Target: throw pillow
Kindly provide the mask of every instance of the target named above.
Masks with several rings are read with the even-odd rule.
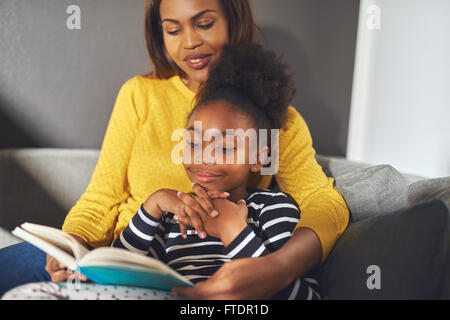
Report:
[[[352,222],[356,222],[371,217],[389,212],[406,207],[407,203],[407,179],[399,172],[390,165],[378,165],[370,167],[361,168],[336,177],[335,184],[345,200],[351,215]]]
[[[410,206],[429,199],[436,198],[440,199],[447,203],[450,207],[450,176],[446,177],[431,179],[426,179],[418,181],[413,183],[408,186],[408,206]]]

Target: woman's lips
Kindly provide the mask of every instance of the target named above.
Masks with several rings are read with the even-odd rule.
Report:
[[[198,70],[205,68],[209,63],[211,59],[211,55],[190,55],[185,58],[186,65],[187,64],[191,69]]]

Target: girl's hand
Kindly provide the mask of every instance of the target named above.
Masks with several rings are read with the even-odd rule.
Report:
[[[228,246],[241,231],[246,227],[247,223],[246,221],[248,213],[248,209],[244,200],[241,200],[236,203],[223,199],[216,198],[212,201],[212,205],[221,213],[212,217],[204,211],[206,210],[198,210],[200,217],[199,217],[207,234],[221,239],[225,247]],[[175,219],[180,223],[189,225],[192,221],[192,217],[185,217],[175,216]],[[199,197],[193,194],[188,201],[195,201],[200,202],[203,200]],[[195,215],[187,206],[185,211],[191,216]]]
[[[189,225],[194,227],[201,238],[206,238],[206,233],[200,216],[206,214],[204,207],[206,207],[206,210],[216,216],[218,211],[214,209],[210,202],[201,200],[199,201],[194,200],[191,196],[180,191],[169,189],[160,189],[152,194],[144,203],[144,210],[154,218],[159,220],[165,211],[172,212],[175,216],[182,217],[189,217]],[[226,197],[230,194],[221,192],[210,192],[212,197]],[[186,225],[184,224],[180,224],[180,231],[183,238],[187,238]]]
[[[45,269],[50,276],[52,282],[58,282],[66,280],[71,277],[75,275],[75,272],[68,272],[65,265],[61,263],[57,260],[51,256],[47,254],[46,259],[46,264]],[[71,234],[71,236],[77,240],[77,241],[83,245],[87,244],[83,239],[76,235]],[[85,282],[87,279],[85,275],[78,274],[81,281]]]
[[[143,205],[145,211],[154,218],[158,220],[161,219],[162,214],[167,211],[180,215],[184,215],[185,210],[184,209],[185,205],[177,196],[177,191],[170,189],[160,189],[155,192],[149,196]]]
[[[205,227],[201,216],[207,216],[214,218],[218,216],[219,212],[215,207],[213,203],[213,199],[226,199],[229,195],[229,193],[216,190],[207,190],[198,184],[196,183],[192,183],[192,187],[195,194],[187,194],[179,191],[177,195],[182,200],[185,205],[185,213],[180,215],[176,214],[175,219],[179,222],[181,234],[186,238],[186,232],[187,226],[193,226],[197,231],[198,235],[202,238],[206,237]]]

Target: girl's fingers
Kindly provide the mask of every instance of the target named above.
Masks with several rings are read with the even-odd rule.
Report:
[[[203,201],[201,202],[196,199],[198,199],[194,194],[193,196],[186,194],[181,191],[178,191],[177,196],[182,200],[185,205],[185,211],[188,207],[191,209],[195,212],[197,213],[198,219],[200,219],[200,214],[203,214],[203,210],[207,213],[212,216],[216,216],[218,214],[214,207],[213,207],[211,203]],[[189,217],[193,218],[192,217],[191,214],[188,211]],[[202,221],[200,225],[203,225]],[[195,223],[194,221],[191,222]]]
[[[211,217],[216,217],[218,214],[218,212],[214,207],[209,198],[204,198],[196,196],[192,196]]]
[[[220,198],[225,199],[229,197],[230,195],[228,192],[224,192],[216,190],[211,190],[213,191],[207,191],[208,196],[212,199],[216,199]]]
[[[198,184],[196,183],[192,183],[192,187],[195,193],[196,194],[192,196],[200,205],[211,217],[215,217],[218,215],[218,211],[217,211],[212,203],[211,199],[208,194],[206,190]],[[202,212],[200,211],[196,210],[200,213]]]
[[[196,194],[201,197],[208,197],[208,195],[206,189],[205,189],[197,183],[193,182],[192,184],[192,188],[195,194]]]
[[[220,198],[227,198],[230,194],[227,192],[225,192],[217,190],[207,190],[201,186],[197,183],[193,182],[192,184],[192,188],[196,195],[203,198],[209,198],[213,199]]]
[[[186,239],[187,237],[187,225],[181,222],[179,222],[179,224],[180,232],[183,238]],[[186,217],[185,219],[187,219]]]
[[[186,207],[185,209],[188,214],[193,227],[195,228],[199,237],[203,239],[206,238],[206,232],[205,232],[203,227],[203,223],[198,213],[194,211],[194,210],[187,206]]]

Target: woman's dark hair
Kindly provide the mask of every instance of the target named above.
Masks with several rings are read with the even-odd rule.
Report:
[[[260,44],[247,44],[236,47],[228,45],[223,46],[221,58],[210,68],[208,79],[199,89],[196,96],[196,104],[191,114],[198,108],[214,101],[225,101],[237,111],[243,113],[253,120],[256,129],[280,129],[285,124],[288,107],[295,93],[295,87],[293,76],[288,72],[287,67],[275,53],[265,49]]]
[[[163,79],[167,79],[176,75],[183,75],[183,72],[173,63],[167,59],[161,24],[160,11],[160,5],[162,0],[147,0],[145,12],[145,33],[147,50],[153,66],[153,74],[156,78]],[[250,0],[219,0],[224,11],[228,24],[228,30],[229,44],[237,46],[258,41],[258,34],[257,27],[254,21],[254,15]]]

